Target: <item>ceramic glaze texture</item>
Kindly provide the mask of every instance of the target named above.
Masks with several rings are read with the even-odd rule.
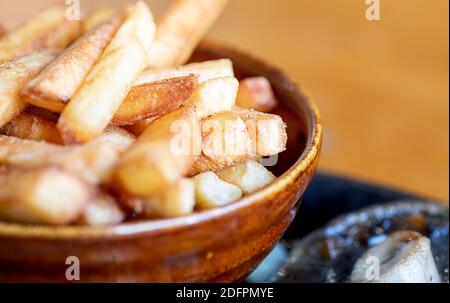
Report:
[[[299,199],[309,184],[316,170],[319,158],[322,136],[322,129],[315,106],[282,72],[252,57],[222,45],[210,42],[205,42],[200,45],[192,59],[194,61],[219,58],[231,58],[238,78],[261,74],[269,79],[280,102],[275,112],[283,117],[288,126],[288,137],[287,150],[280,155],[276,166],[270,168],[278,177],[271,185],[237,202],[224,207],[197,213],[184,217],[163,220],[130,222],[110,227],[57,227],[29,226],[0,223],[0,281],[66,281],[65,273],[68,266],[65,262],[68,256],[77,256],[80,261],[81,282],[202,282],[206,281],[225,282],[239,281],[247,276],[267,254],[281,237],[295,216],[299,205]]]

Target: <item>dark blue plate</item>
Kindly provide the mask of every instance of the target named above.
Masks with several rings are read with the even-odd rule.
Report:
[[[251,282],[346,282],[355,261],[365,250],[376,242],[382,239],[384,235],[399,229],[415,229],[431,239],[433,253],[444,281],[448,282],[448,208],[429,202],[426,198],[380,186],[337,176],[319,173],[315,178],[305,194],[297,216],[280,243],[247,280]],[[338,255],[329,260],[324,260],[321,251],[324,243],[342,243]]]

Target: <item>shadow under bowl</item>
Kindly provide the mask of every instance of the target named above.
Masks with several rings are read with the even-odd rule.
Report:
[[[72,263],[66,264],[69,256],[77,257],[80,263],[80,282],[229,282],[242,280],[258,265],[280,239],[296,214],[301,196],[309,184],[317,168],[322,138],[322,129],[316,107],[282,72],[259,60],[228,47],[212,42],[203,42],[197,49],[191,61],[228,58],[233,61],[237,77],[264,76],[269,79],[280,103],[274,112],[282,117],[288,126],[288,137],[287,150],[280,154],[276,166],[269,168],[278,177],[273,183],[261,190],[227,206],[197,213],[183,217],[160,220],[128,222],[115,226],[105,227],[70,226],[53,227],[47,226],[33,226],[8,223],[0,223],[0,281],[45,282],[65,282],[67,270]]]

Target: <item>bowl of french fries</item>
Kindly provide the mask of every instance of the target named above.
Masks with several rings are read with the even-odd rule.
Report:
[[[149,6],[141,1],[118,8],[90,8],[83,11],[79,20],[67,20],[64,6],[49,7],[13,30],[0,28],[0,241],[0,281],[68,281],[68,260],[77,259],[81,282],[164,282],[239,281],[246,277],[270,251],[281,237],[296,214],[300,199],[316,170],[321,146],[322,132],[317,110],[311,100],[279,70],[246,54],[215,42],[200,41],[225,6],[228,0],[175,0],[156,22]]]

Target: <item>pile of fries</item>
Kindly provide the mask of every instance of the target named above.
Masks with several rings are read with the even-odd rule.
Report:
[[[198,42],[226,5],[227,0],[175,0],[166,12],[155,22],[149,7],[142,0],[119,9],[91,8],[83,12],[80,20],[66,20],[64,7],[49,8],[17,28],[8,32],[0,27],[0,220],[20,223],[56,225],[76,224],[95,225],[117,224],[129,218],[160,218],[186,215],[198,210],[213,208],[231,203],[266,186],[274,180],[274,175],[258,162],[260,158],[284,152],[287,139],[285,124],[279,116],[267,113],[276,108],[277,102],[268,80],[262,77],[247,78],[240,82],[235,78],[232,63],[227,59],[187,64]]]

